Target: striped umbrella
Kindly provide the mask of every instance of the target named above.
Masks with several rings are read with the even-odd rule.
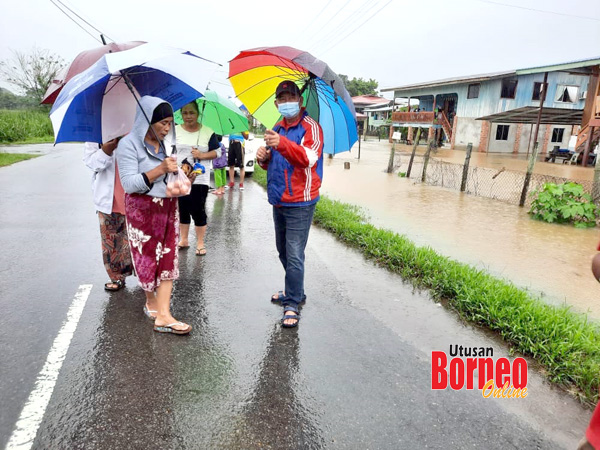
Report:
[[[295,82],[301,90],[307,113],[321,125],[324,135],[324,152],[331,154],[349,151],[358,138],[357,134],[356,115],[352,100],[340,78],[331,70],[327,64],[308,53],[291,47],[266,47],[242,51],[229,64],[229,79],[237,96],[255,118],[268,128],[272,128],[281,117],[274,104],[276,88],[281,81],[288,80]]]

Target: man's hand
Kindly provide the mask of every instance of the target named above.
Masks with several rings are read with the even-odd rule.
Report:
[[[263,163],[269,160],[271,156],[271,151],[262,145],[257,151],[257,159],[258,161]]]
[[[280,135],[274,131],[272,130],[266,130],[264,139],[267,146],[269,146],[273,148],[277,148],[280,142]]]

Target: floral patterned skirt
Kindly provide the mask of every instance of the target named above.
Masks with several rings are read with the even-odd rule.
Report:
[[[127,231],[135,270],[142,288],[146,291],[154,291],[160,284],[161,280],[175,280],[179,276],[177,243],[179,239],[179,226],[178,203],[177,198],[160,198],[137,194],[125,194],[125,206],[127,222]]]
[[[118,213],[106,214],[98,211],[100,227],[103,261],[107,272],[111,281],[123,280],[128,276],[132,275],[132,266],[131,255],[127,237],[126,224],[125,216]]]

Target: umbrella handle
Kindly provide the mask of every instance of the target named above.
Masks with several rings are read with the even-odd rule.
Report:
[[[166,150],[163,141],[159,139],[151,125],[152,125],[150,120],[142,107],[138,98],[135,94],[133,87],[126,73],[122,70],[119,70],[126,84],[133,96],[143,115],[146,120],[153,135],[158,142],[161,148],[166,156]]]

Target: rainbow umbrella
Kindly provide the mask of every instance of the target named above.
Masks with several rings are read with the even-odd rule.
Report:
[[[295,82],[301,90],[307,113],[321,125],[324,135],[324,153],[333,154],[348,151],[358,139],[355,109],[350,96],[340,78],[331,70],[327,64],[308,53],[291,47],[281,47],[258,48],[243,51],[229,63],[229,79],[237,96],[255,118],[268,128],[272,128],[281,117],[274,104],[276,87],[283,79]]]

